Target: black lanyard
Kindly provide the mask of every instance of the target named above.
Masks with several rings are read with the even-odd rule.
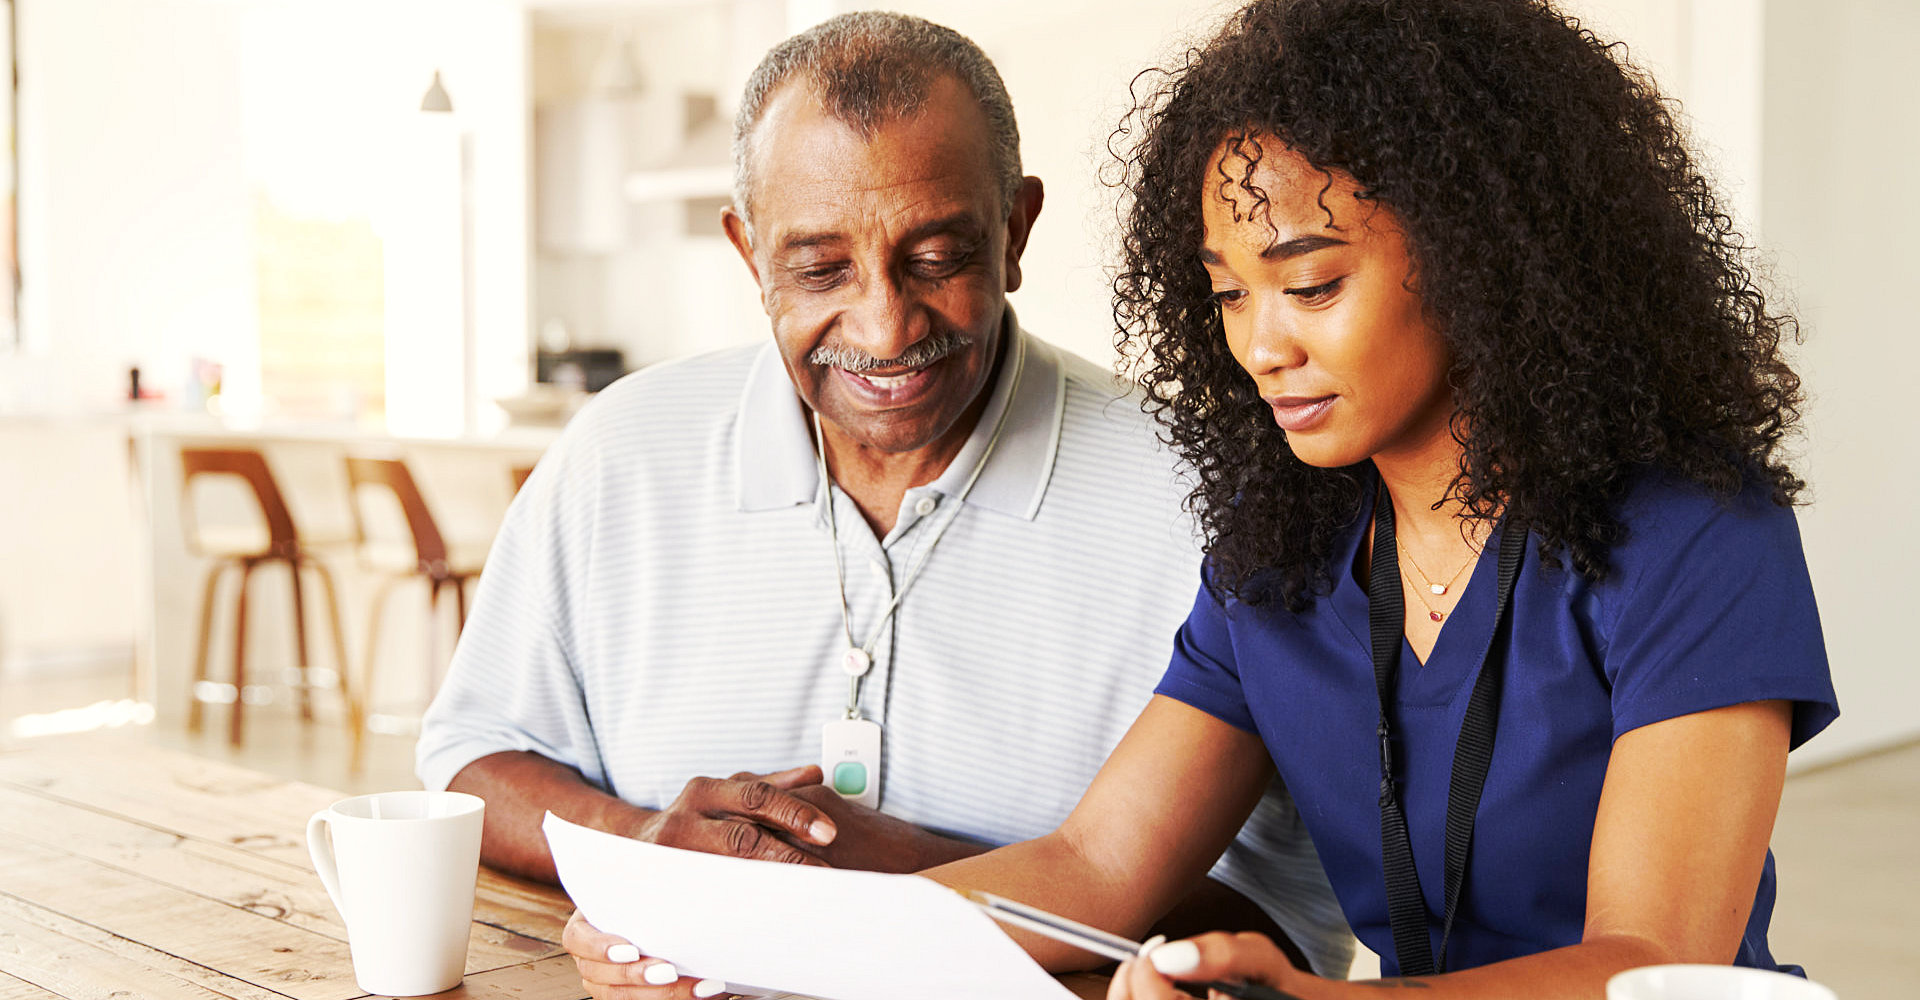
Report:
[[[1384,872],[1390,923],[1401,976],[1422,976],[1444,972],[1447,941],[1454,923],[1478,806],[1491,758],[1499,698],[1501,633],[1528,533],[1520,530],[1504,531],[1499,556],[1495,615],[1456,747],[1447,805],[1443,922],[1437,963],[1428,938],[1428,912],[1417,873],[1404,812],[1395,791],[1391,733],[1387,709],[1394,696],[1395,676],[1404,629],[1404,607],[1391,499],[1383,482],[1377,484],[1373,548],[1368,588],[1372,655],[1380,711],[1377,731],[1381,765],[1380,801]]]

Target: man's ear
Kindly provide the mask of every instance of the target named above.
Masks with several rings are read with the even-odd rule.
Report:
[[[1014,292],[1020,287],[1022,280],[1020,262],[1034,223],[1042,208],[1044,197],[1043,182],[1035,176],[1028,176],[1023,179],[1013,201],[1013,205],[1007,221],[1008,233],[1005,267],[1005,292]]]
[[[751,241],[751,229],[747,221],[733,206],[729,205],[721,210],[721,223],[726,236],[748,269],[760,291],[764,309],[766,298],[765,286],[758,268]]]

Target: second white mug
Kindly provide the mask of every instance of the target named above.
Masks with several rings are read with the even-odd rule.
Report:
[[[420,996],[452,989],[464,975],[480,849],[484,802],[476,796],[452,792],[400,791],[347,798],[313,815],[307,827],[308,846],[318,874],[346,926],[357,984],[368,993],[392,996]]]
[[[1607,983],[1606,1000],[1836,1000],[1834,992],[1827,987],[1800,977],[1774,971],[1721,965],[1675,964],[1636,968],[1614,975]]]

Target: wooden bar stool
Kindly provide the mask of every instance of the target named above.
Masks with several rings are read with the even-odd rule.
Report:
[[[429,669],[426,679],[427,695],[430,699],[445,666],[430,624],[438,612],[442,591],[451,591],[455,603],[458,626],[463,628],[466,616],[466,583],[479,575],[485,556],[485,546],[448,546],[417,484],[403,460],[349,456],[346,462],[356,533],[356,546],[364,567],[385,577],[376,591],[370,613],[362,683],[370,686],[384,611],[395,585],[410,580],[423,580],[427,585],[429,629]],[[406,529],[406,539],[378,530],[382,523],[369,506],[375,495],[386,493],[398,504]]]
[[[242,743],[247,684],[246,673],[248,586],[255,569],[266,563],[285,563],[291,583],[297,678],[301,719],[312,721],[311,688],[337,687],[345,702],[356,767],[361,755],[361,705],[352,692],[336,587],[329,569],[302,547],[288,508],[262,453],[253,449],[181,448],[181,507],[187,547],[195,556],[214,560],[205,582],[188,724],[190,732],[202,730],[204,703],[210,699],[207,687],[212,624],[218,583],[228,569],[239,569],[239,590],[235,600],[235,636],[229,740],[234,746]],[[252,493],[266,526],[266,538],[249,529],[202,529],[191,493],[195,479],[210,476],[238,477]],[[309,656],[302,571],[315,572],[325,591],[336,665],[331,678],[317,684]]]

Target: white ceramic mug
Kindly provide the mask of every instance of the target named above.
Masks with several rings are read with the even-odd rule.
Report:
[[[452,792],[400,791],[346,798],[313,815],[307,826],[308,845],[317,873],[346,925],[357,984],[367,993],[391,996],[421,996],[451,989],[462,981],[469,938],[481,840],[484,801],[474,795]]]
[[[1829,988],[1799,977],[1773,971],[1721,965],[1682,965],[1644,966],[1617,974],[1609,979],[1606,989],[1607,1000],[1837,1000],[1834,992]]]

